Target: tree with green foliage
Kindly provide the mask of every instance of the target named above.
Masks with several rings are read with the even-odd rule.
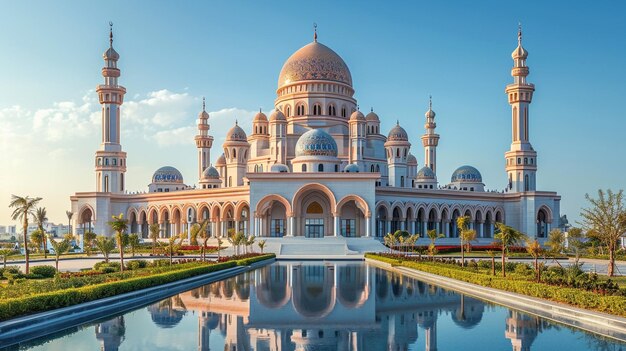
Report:
[[[567,233],[567,243],[568,251],[574,254],[575,258],[575,264],[578,265],[580,258],[581,254],[586,250],[587,244],[584,239],[584,235],[581,228],[574,227],[570,227]]]
[[[136,249],[140,246],[140,239],[138,234],[137,233],[133,233],[128,235],[128,246],[130,247],[131,251],[131,256],[134,257]]]
[[[593,198],[588,194],[584,195],[590,204],[590,208],[583,208],[581,213],[583,229],[596,238],[607,248],[609,255],[609,260],[607,274],[610,277],[614,276],[615,266],[615,252],[618,247],[618,242],[620,238],[626,231],[626,210],[624,206],[623,191],[614,192],[610,189],[606,191],[598,190],[598,198]]]
[[[12,248],[8,247],[0,247],[0,257],[2,257],[3,263],[3,268],[6,269],[7,258],[17,253],[17,251]]]
[[[12,195],[11,201],[9,207],[14,209],[11,216],[13,220],[21,220],[23,228],[23,243],[25,258],[25,273],[29,275],[29,262],[28,239],[27,230],[28,232],[28,218],[35,214],[35,206],[43,199],[38,197],[37,198],[23,197]]]
[[[253,235],[248,235],[244,240],[244,244],[246,248],[246,252],[247,254],[249,249],[251,253],[252,251],[253,253],[253,246],[256,240],[256,237]]]
[[[156,253],[156,248],[158,239],[160,235],[160,226],[158,223],[154,223],[149,225],[149,237],[152,241],[152,254],[155,255]]]
[[[94,241],[94,243],[97,248],[103,255],[105,259],[105,262],[108,263],[110,254],[115,248],[115,239],[104,236],[98,236]]]
[[[201,223],[194,223],[190,229],[191,245],[199,245],[198,238],[202,239],[201,250],[202,261],[206,260],[205,259],[206,243],[210,237],[207,231],[208,220],[205,220]]]
[[[123,213],[121,213],[117,216],[112,216],[112,221],[109,222],[109,225],[114,232],[115,230],[115,236],[117,243],[118,248],[120,252],[120,271],[123,272],[124,270],[124,255],[125,239],[124,234],[128,226],[127,221],[123,216]]]
[[[266,244],[266,240],[260,240],[257,244],[261,252],[262,255],[264,253],[264,249]]]
[[[384,244],[390,248],[390,250],[393,250],[397,243],[397,237],[391,233],[389,233],[385,235],[383,239],[384,240]]]
[[[159,242],[159,246],[160,245],[164,248],[166,252],[169,257],[169,259],[170,267],[173,263],[173,256],[178,250],[182,244],[183,241],[185,237],[185,235],[181,233],[177,236],[173,236],[169,238],[166,244]]]
[[[540,269],[538,262],[538,258],[539,258],[543,251],[543,249],[541,245],[537,240],[538,239],[532,239],[534,240],[527,239],[526,251],[533,257],[534,263],[534,267],[536,275],[536,282],[540,282],[541,278],[541,274]]]
[[[30,234],[30,241],[33,247],[39,252],[41,252],[45,239],[45,235],[43,231],[37,229]]]
[[[459,230],[459,234],[461,254],[461,266],[464,267],[465,263],[464,255],[465,251],[465,246],[470,244],[468,242],[475,240],[476,236],[476,232],[472,229],[468,228],[471,220],[469,216],[461,216],[456,219],[457,223],[457,227]]]
[[[58,263],[59,265],[59,260],[61,255],[68,252],[72,247],[72,246],[71,242],[66,239],[60,240],[61,241],[56,241],[52,236],[48,236],[51,245],[54,250],[55,258],[55,267],[57,271],[58,272],[59,272]]]
[[[499,244],[501,248],[501,253],[502,273],[503,277],[506,277],[506,267],[505,260],[509,247],[521,244],[525,239],[526,235],[503,223],[497,222],[495,223],[496,231],[494,238]]]
[[[240,246],[246,242],[246,238],[242,231],[236,232],[232,229],[230,229],[229,232],[227,239],[235,251],[235,254],[238,255],[240,254]]]
[[[37,225],[38,229],[41,233],[42,241],[43,246],[44,258],[47,258],[47,236],[44,228],[44,224],[48,221],[47,215],[47,211],[45,207],[38,207],[35,212],[33,219]]]
[[[485,253],[490,256],[491,260],[491,273],[494,277],[496,275],[495,270],[495,251],[493,250],[486,250]]]
[[[218,262],[220,260],[221,252],[221,251],[223,247],[223,241],[219,236],[217,239],[217,258]]]
[[[95,240],[96,240],[97,236],[95,233],[91,232],[87,232],[83,234],[83,247],[87,254],[87,256],[91,255]]]
[[[433,256],[436,255],[437,251],[436,244],[436,240],[440,238],[444,238],[446,236],[442,233],[437,233],[437,229],[430,229],[432,230],[427,230],[427,235],[430,241],[430,243],[428,249],[429,256]]]

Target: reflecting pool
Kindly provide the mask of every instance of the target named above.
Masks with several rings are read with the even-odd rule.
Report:
[[[146,307],[102,321],[73,328],[59,334],[27,343],[13,349],[30,350],[222,350],[229,351],[254,350],[338,350],[516,350],[626,350],[626,344],[582,331],[549,322],[543,319],[469,297],[363,263],[278,262],[263,268],[176,295]]]

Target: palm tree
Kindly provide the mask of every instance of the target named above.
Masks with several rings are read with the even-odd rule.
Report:
[[[266,240],[260,240],[257,244],[260,249],[262,255],[264,253],[264,249],[266,244]]]
[[[159,242],[160,245],[164,246],[167,252],[169,257],[170,265],[171,266],[173,262],[173,256],[178,250],[178,249],[181,245],[185,237],[185,235],[181,233],[177,236],[173,236],[169,238],[167,244],[162,244]],[[176,242],[177,238],[180,241]]]
[[[584,240],[584,236],[582,230],[579,228],[573,227],[568,230],[567,236],[568,250],[574,253],[575,257],[575,265],[578,265],[582,252],[587,248],[587,244]]]
[[[496,276],[495,269],[495,251],[493,250],[487,250],[486,252],[491,258],[491,264],[492,270],[491,268],[492,275]]]
[[[29,216],[33,216],[35,212],[35,206],[43,199],[38,197],[37,198],[23,197],[12,195],[12,198],[9,207],[15,209],[12,213],[12,220],[21,220],[23,225],[23,238],[25,257],[25,273],[29,275],[29,263],[28,240],[27,236],[28,224],[28,220]]]
[[[248,249],[250,249],[252,253],[253,251],[253,246],[256,240],[256,237],[253,235],[249,235],[248,237],[244,239],[245,241],[246,249],[246,253],[248,253]]]
[[[526,235],[516,230],[511,227],[497,221],[495,224],[497,231],[494,236],[494,237],[500,244],[502,252],[501,254],[502,266],[502,273],[503,277],[506,277],[505,262],[505,256],[507,251],[509,247],[514,245],[519,244],[526,238]]]
[[[540,282],[541,275],[538,263],[538,259],[541,254],[543,251],[541,244],[536,240],[538,239],[529,240],[528,238],[526,249],[529,254],[533,257],[534,261],[534,266],[536,274],[536,278],[537,282]]]
[[[390,250],[393,250],[397,242],[397,237],[390,233],[389,233],[384,236],[384,244],[390,248]]]
[[[40,251],[42,247],[45,240],[45,235],[41,230],[37,229],[30,234],[30,241],[33,246],[36,247],[38,252]]]
[[[38,208],[37,208],[35,213],[33,217],[34,222],[37,224],[39,230],[42,234],[43,238],[42,243],[43,241],[44,258],[47,258],[47,241],[46,234],[44,229],[44,225],[48,220],[47,215],[47,211],[45,207],[40,207]]]
[[[469,216],[461,216],[457,218],[457,226],[459,230],[459,237],[461,244],[460,246],[461,250],[461,266],[464,267],[464,247],[467,240],[471,235],[469,227],[470,220],[471,220]],[[475,237],[475,231],[474,233],[474,239]]]
[[[108,263],[109,261],[109,256],[111,252],[115,249],[115,241],[113,238],[109,238],[105,236],[98,236],[95,240],[95,245],[98,249],[103,255],[105,259],[105,262]]]
[[[429,255],[432,256],[436,253],[436,248],[435,243],[438,238],[442,238],[446,236],[442,233],[437,233],[436,229],[432,229],[427,231],[427,235],[430,240],[429,249],[428,247]]]
[[[204,220],[200,225],[200,223],[196,223],[191,226],[190,230],[191,242],[192,246],[195,241],[195,246],[199,244],[196,238],[200,237],[202,240],[201,252],[202,260],[203,262],[205,259],[205,251],[207,242],[210,237],[206,230],[208,222],[208,220]]]
[[[88,256],[90,255],[94,244],[95,239],[96,241],[97,236],[95,233],[91,232],[85,232],[83,236],[83,246]]]
[[[67,252],[71,249],[72,245],[71,242],[66,239],[57,242],[53,238],[49,236],[48,238],[54,250],[55,258],[55,266],[58,273],[59,271],[58,265],[59,263],[59,259],[61,255]]]
[[[66,211],[66,215],[68,219],[68,233],[72,233],[71,226],[71,219],[73,218],[74,212],[70,211]]]
[[[160,228],[159,224],[155,223],[149,225],[149,236],[151,240],[152,238],[152,254],[154,255],[156,250],[157,240],[159,238],[160,232]]]
[[[128,236],[128,245],[129,245],[131,249],[131,254],[133,258],[135,255],[135,251],[140,245],[140,241],[139,236],[137,233],[133,233]]]
[[[118,248],[120,252],[120,271],[123,272],[124,270],[124,250],[125,242],[124,233],[126,230],[128,225],[126,220],[123,217],[123,213],[119,213],[121,214],[117,216],[112,216],[112,221],[109,222],[110,228],[116,232],[116,239]]]
[[[217,240],[217,261],[219,262],[221,254],[221,252],[223,241],[222,239],[218,237]]]
[[[4,248],[0,248],[0,257],[2,257],[3,263],[3,268],[6,269],[6,262],[8,257],[17,253],[13,248],[5,247]]]

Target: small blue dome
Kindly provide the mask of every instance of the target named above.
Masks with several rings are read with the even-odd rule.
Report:
[[[359,171],[359,167],[355,164],[349,164],[344,168],[344,172],[349,173],[358,173]]]
[[[336,157],[338,153],[337,144],[332,136],[320,129],[312,129],[303,134],[298,140],[295,147],[295,151],[296,157],[303,156],[327,156]]]
[[[431,168],[427,166],[424,166],[418,171],[417,176],[418,179],[435,179],[435,174]]]
[[[482,183],[482,177],[480,173],[477,169],[473,167],[468,165],[464,165],[456,169],[453,174],[451,178],[451,182],[465,182],[478,183]]]
[[[219,178],[220,176],[218,171],[215,167],[211,166],[207,168],[206,168],[203,173],[203,178]]]
[[[176,168],[169,166],[159,168],[153,175],[152,180],[153,183],[178,183],[183,184],[183,177],[181,173]]]
[[[271,172],[282,173],[287,173],[289,172],[289,168],[285,165],[283,164],[277,163],[273,165],[272,165],[270,169]]]

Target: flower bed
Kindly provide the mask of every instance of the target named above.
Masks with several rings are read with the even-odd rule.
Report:
[[[420,260],[399,255],[383,254],[365,254],[368,258],[388,263],[394,266],[401,266],[470,283],[507,291],[569,304],[582,308],[596,310],[626,317],[626,302],[625,291],[617,288],[615,284],[609,281],[605,282],[598,282],[591,285],[577,284],[570,285],[565,281],[553,284],[533,281],[530,277],[535,273],[532,269],[529,274],[516,267],[528,266],[524,264],[507,263],[507,277],[490,274],[492,268],[481,268],[478,264],[463,268],[456,264],[456,260],[448,259]]]
[[[10,297],[3,297],[0,301],[0,321],[24,315],[73,305],[172,282],[178,280],[209,273],[241,265],[248,265],[257,261],[274,258],[274,253],[246,259],[231,259],[225,262],[190,262],[172,266],[159,266],[120,273],[103,274],[92,276],[81,276],[66,278],[57,277],[53,280],[45,280],[38,283],[39,288],[54,285],[55,290],[42,291],[35,289],[27,289],[33,284],[16,283],[16,286],[23,288],[20,296]],[[0,291],[5,295],[7,289],[13,287],[4,287]],[[20,291],[13,288],[12,292]]]

